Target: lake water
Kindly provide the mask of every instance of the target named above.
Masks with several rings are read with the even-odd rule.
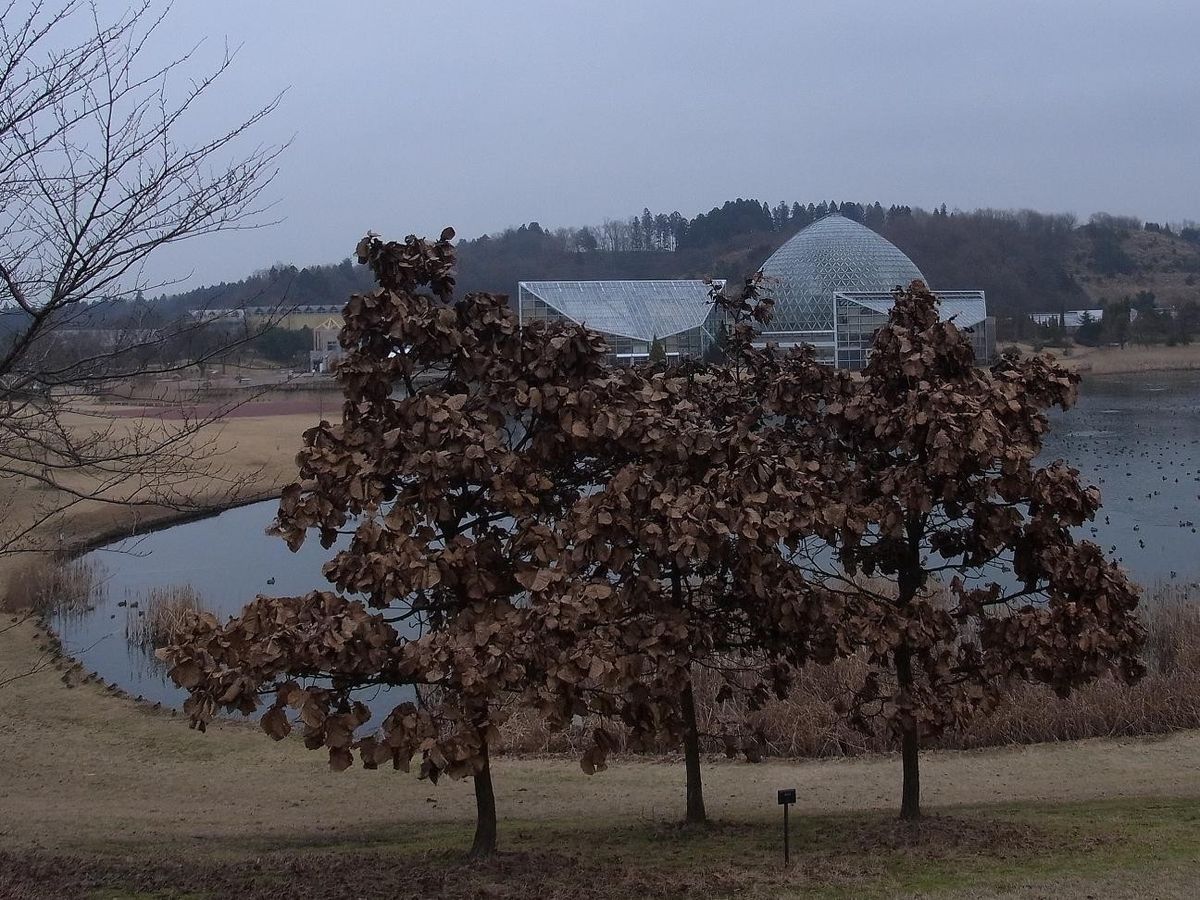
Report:
[[[1103,492],[1104,506],[1096,522],[1083,532],[1121,560],[1137,581],[1149,587],[1159,582],[1200,586],[1200,372],[1087,378],[1077,408],[1055,417],[1044,456],[1066,459]],[[290,596],[327,586],[319,570],[330,554],[312,538],[294,555],[281,540],[264,534],[276,511],[275,500],[233,509],[213,517],[179,525],[94,551],[87,556],[102,571],[103,589],[94,610],[59,618],[55,625],[66,648],[90,670],[124,687],[130,694],[179,706],[184,696],[167,679],[160,664],[125,640],[126,620],[142,611],[145,595],[151,588],[187,584],[199,593],[207,607],[222,616],[234,614],[257,593]],[[406,695],[395,693],[373,697],[374,709],[388,709]]]
[[[1062,458],[1080,470],[1084,478],[1101,489],[1103,506],[1095,522],[1083,529],[1083,535],[1095,541],[1124,565],[1136,581],[1149,588],[1160,581],[1200,587],[1200,371],[1085,378],[1078,406],[1054,417],[1044,454],[1047,459]]]

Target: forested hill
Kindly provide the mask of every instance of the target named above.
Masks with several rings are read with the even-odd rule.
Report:
[[[346,258],[341,263],[300,268],[284,264],[278,264],[255,273],[241,281],[206,286],[183,293],[157,298],[156,303],[175,311],[186,309],[209,309],[272,306],[282,303],[289,305],[317,305],[343,302],[353,293],[369,290],[373,283],[369,271]]]
[[[1152,292],[1162,305],[1200,298],[1200,230],[1193,226],[1177,228],[1099,213],[1082,225],[1069,215],[987,210],[965,212],[858,203],[768,204],[739,198],[689,220],[678,213],[641,215],[592,227],[545,229],[535,222],[495,234],[458,242],[460,289],[515,293],[518,280],[716,277],[738,279],[756,270],[775,248],[806,225],[834,209],[891,239],[915,261],[935,289],[984,289],[992,312],[999,315],[1088,307]],[[365,270],[346,259],[338,265],[303,268],[278,265],[239,282],[202,288],[159,301],[176,308],[338,302],[370,285]]]

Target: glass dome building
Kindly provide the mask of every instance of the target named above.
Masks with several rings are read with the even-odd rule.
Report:
[[[711,291],[724,287],[724,281],[687,280],[567,281],[520,281],[518,287],[518,320],[520,324],[543,319],[573,321],[604,335],[614,360],[621,363],[634,363],[648,360],[654,341],[659,341],[668,360],[703,356],[717,339],[721,321],[720,311],[712,303]]]
[[[802,229],[771,255],[763,265],[764,291],[775,300],[774,316],[759,334],[763,343],[772,342],[784,347],[807,343],[816,350],[818,358],[842,368],[859,369],[865,365],[875,331],[886,323],[892,302],[892,291],[917,279],[929,282],[911,259],[889,241],[865,225],[833,213]],[[987,363],[994,354],[994,321],[987,316],[985,295],[982,291],[937,292],[942,318],[951,320],[970,336],[978,362]]]
[[[918,267],[897,247],[866,226],[837,214],[833,214],[820,219],[797,233],[768,258],[762,267],[765,292],[775,299],[774,317],[762,333],[762,339],[785,347],[807,342],[832,361],[836,342],[835,293],[889,294],[897,286],[906,287],[915,279],[926,280]]]
[[[928,282],[912,260],[888,240],[864,225],[833,213],[809,225],[787,241],[763,263],[763,293],[775,299],[774,315],[759,334],[759,342],[788,347],[804,344],[814,347],[819,360],[843,368],[858,369],[866,365],[875,332],[887,322],[893,290],[919,279]],[[582,323],[604,334],[617,362],[636,362],[646,358],[656,337],[670,358],[704,355],[717,339],[723,323],[710,298],[711,284],[697,280],[671,281],[522,281],[519,285],[518,311],[520,323],[540,319],[564,319]],[[988,319],[983,291],[938,292],[941,314],[970,335],[978,362],[987,363],[994,355],[994,319]]]

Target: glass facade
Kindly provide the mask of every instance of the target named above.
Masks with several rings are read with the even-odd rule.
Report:
[[[858,370],[866,365],[875,332],[886,324],[893,300],[890,293],[877,292],[865,293],[839,292],[834,296],[836,325],[836,355],[838,367]],[[977,363],[987,365],[995,356],[995,319],[987,316],[985,294],[981,291],[938,292],[940,318],[952,321],[970,337]]]
[[[786,348],[802,344],[812,346],[819,361],[845,368],[861,369],[866,363],[875,331],[887,322],[894,288],[906,288],[913,280],[926,280],[918,268],[902,251],[870,228],[834,213],[801,230],[778,249],[762,266],[764,294],[775,299],[773,318],[759,331],[759,341]],[[710,292],[724,282],[681,281],[551,281],[519,283],[518,309],[521,322],[555,318],[578,322],[606,335],[616,361],[636,362],[647,358],[656,336],[669,357],[703,356],[717,339],[722,318],[710,302]],[[987,317],[985,296],[981,291],[938,292],[941,315],[971,334],[977,361],[987,363],[994,357],[995,337],[994,320]]]
[[[875,332],[887,322],[887,314],[852,302],[836,302],[837,352],[837,367],[855,370],[863,368],[868,357]],[[844,299],[838,296],[837,301]]]
[[[897,286],[906,287],[915,279],[925,280],[919,269],[904,253],[880,235],[858,222],[833,213],[803,229],[781,246],[763,265],[764,291],[775,299],[774,317],[761,332],[763,340],[786,346],[800,342],[812,344],[819,352],[831,350],[835,342],[834,294],[838,292],[889,292]]]
[[[721,319],[710,298],[711,290],[724,286],[722,281],[708,283],[702,280],[655,281],[579,281],[519,282],[518,313],[521,324],[535,320],[556,319],[580,323],[604,335],[611,348],[614,361],[637,362],[648,359],[653,341],[658,338],[668,358],[700,357],[716,341]]]

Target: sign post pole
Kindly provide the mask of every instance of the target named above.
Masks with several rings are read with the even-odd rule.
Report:
[[[796,802],[796,793],[795,789],[782,789],[777,792],[777,800],[778,804],[783,806],[783,837],[784,859],[785,865],[790,865],[789,818],[789,806]]]

